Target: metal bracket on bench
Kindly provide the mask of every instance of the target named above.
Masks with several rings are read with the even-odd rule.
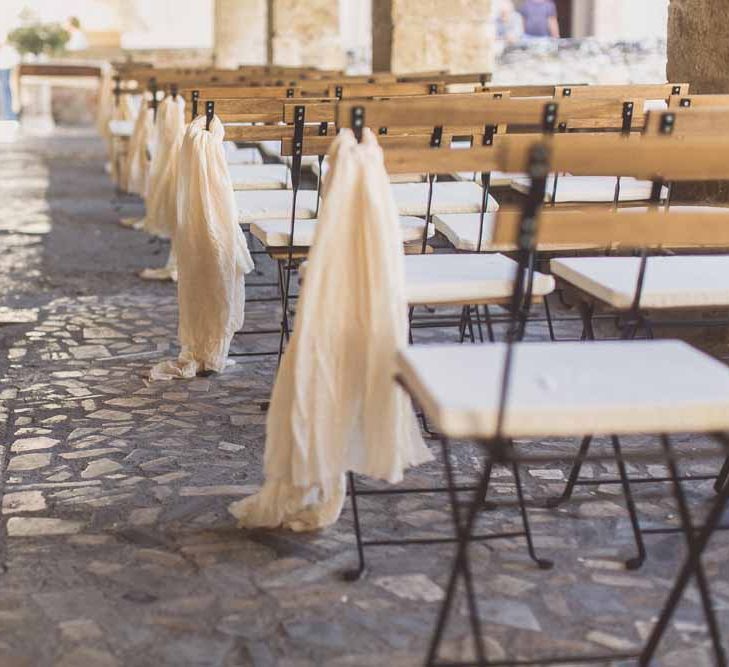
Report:
[[[120,102],[121,92],[121,76],[114,76],[114,92],[115,106],[119,106]]]
[[[433,131],[431,138],[430,144],[431,148],[440,148],[442,141],[443,130],[443,126],[436,126]]]
[[[303,150],[305,115],[305,107],[297,105],[294,110],[294,130],[292,160],[292,171],[291,175],[292,181],[292,188],[298,192],[300,183],[302,156]]]
[[[388,134],[388,128],[384,126],[378,129],[378,134],[382,136]]]
[[[672,88],[671,96],[672,95],[680,95],[681,93],[681,86],[679,85],[674,85]]]
[[[571,97],[572,95],[572,88],[568,87],[567,87],[563,89],[563,97]]]
[[[214,101],[207,101],[205,106],[206,124],[205,129],[209,132],[211,123],[214,117],[214,111],[215,105]]]
[[[483,142],[482,145],[485,146],[492,146],[494,142],[494,138],[498,131],[498,127],[495,125],[486,125],[484,132]]]
[[[632,127],[633,114],[634,110],[634,103],[630,101],[623,103],[622,124],[622,133],[625,135],[629,135],[631,131]]]
[[[360,106],[356,106],[352,108],[351,115],[351,123],[354,134],[358,142],[362,142],[362,133],[364,126],[364,107]]]
[[[554,103],[549,103],[545,105],[542,125],[544,133],[550,134],[554,133],[557,119],[557,115],[558,105]]]
[[[429,95],[433,95],[438,93],[438,85],[434,83],[429,84]]]
[[[672,135],[675,125],[676,118],[674,113],[669,112],[661,114],[661,121],[659,130],[661,135]]]
[[[343,89],[341,85],[337,85],[335,88],[335,96],[336,98],[341,100],[343,95]]]
[[[286,92],[286,97],[289,98],[293,98],[294,96],[294,89],[292,88],[288,88]]]
[[[156,123],[158,105],[157,96],[158,87],[156,78],[152,77],[149,82],[149,89],[152,95],[152,99],[153,119]]]
[[[191,96],[191,119],[193,122],[198,114],[198,106],[200,93],[199,90],[193,90]]]
[[[679,103],[680,108],[690,108],[692,105],[692,100],[689,98],[682,98]]]

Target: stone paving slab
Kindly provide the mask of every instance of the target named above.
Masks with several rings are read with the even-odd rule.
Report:
[[[0,325],[0,422],[2,430],[2,573],[0,577],[0,665],[116,666],[243,665],[288,667],[407,666],[422,664],[447,577],[452,547],[372,549],[369,578],[355,584],[343,582],[340,574],[356,560],[349,510],[335,527],[314,535],[239,531],[227,511],[228,503],[254,492],[261,483],[265,412],[273,375],[272,360],[239,362],[222,375],[168,383],[150,383],[146,376],[153,362],[175,353],[176,303],[174,286],[145,283],[134,276],[141,267],[163,263],[165,249],[116,223],[119,216],[139,214],[139,202],[115,195],[104,174],[101,142],[91,136],[57,134],[48,140],[23,139],[0,164],[0,180],[10,195],[0,202],[2,217],[0,264],[0,312],[35,313]],[[620,560],[632,554],[631,533],[621,498],[614,486],[600,485],[558,511],[530,510],[538,548],[557,563],[551,572],[536,570],[520,540],[483,543],[472,548],[477,587],[489,652],[495,658],[568,652],[634,649],[644,639],[684,552],[680,537],[648,537],[650,558],[641,572],[626,572]],[[444,497],[432,496],[363,498],[360,511],[368,535],[449,535],[449,509]],[[697,594],[691,592],[663,649],[662,665],[711,665]],[[719,619],[729,627],[727,538],[719,535],[705,557],[706,571],[715,579]],[[530,499],[542,499],[561,490],[567,465],[528,469],[524,479]],[[636,491],[644,525],[676,524],[676,511],[669,499],[651,499]],[[470,656],[464,605],[445,649],[453,660]],[[468,480],[478,471],[478,450],[464,443],[453,452],[457,474]],[[483,515],[483,530],[511,530],[520,525],[515,510],[503,509]],[[411,473],[411,484],[440,485],[443,467],[436,462]],[[513,477],[508,470],[496,470],[492,487],[495,498],[514,497]],[[247,322],[253,327],[276,321],[270,304],[250,304]],[[689,499],[699,514],[712,495],[710,482],[690,484]],[[567,461],[575,443],[551,442],[523,445],[527,451],[560,450]],[[609,464],[590,464],[584,475],[599,479],[614,473]],[[417,341],[454,336],[454,332],[417,331]],[[634,466],[630,471],[660,477],[663,467]],[[272,341],[240,339],[238,346],[267,345]],[[695,466],[693,472],[717,471],[711,462]],[[547,336],[543,325],[530,329],[531,338]],[[686,437],[680,447],[703,444]],[[600,503],[583,502],[592,493]]]

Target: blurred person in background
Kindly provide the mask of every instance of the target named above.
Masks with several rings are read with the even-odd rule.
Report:
[[[515,10],[513,0],[496,0],[494,5],[495,13],[496,36],[498,41],[506,45],[512,45],[519,42],[524,37],[524,21],[522,15]]]
[[[13,97],[11,85],[12,75],[13,71],[20,62],[20,57],[16,49],[11,46],[1,34],[0,37],[0,121],[5,120],[16,120],[17,117],[13,109]]]
[[[88,39],[81,27],[80,20],[76,17],[70,17],[67,22],[65,28],[71,37],[65,46],[68,51],[83,51],[88,49],[89,47]]]
[[[560,39],[560,31],[557,10],[554,0],[524,0],[519,10],[524,22],[524,32],[527,37],[538,38],[549,38]]]

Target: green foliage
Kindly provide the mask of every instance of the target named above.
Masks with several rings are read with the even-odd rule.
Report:
[[[48,54],[56,54],[63,51],[70,38],[70,33],[57,23],[42,24],[36,23],[17,28],[8,34],[8,42],[14,46],[21,54],[33,54],[37,56],[43,53]]]

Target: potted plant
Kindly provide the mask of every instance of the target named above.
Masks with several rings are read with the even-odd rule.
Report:
[[[70,33],[57,23],[33,23],[19,27],[8,34],[8,42],[15,47],[21,55],[31,54],[37,58],[42,55],[56,55],[63,52],[70,38]]]

